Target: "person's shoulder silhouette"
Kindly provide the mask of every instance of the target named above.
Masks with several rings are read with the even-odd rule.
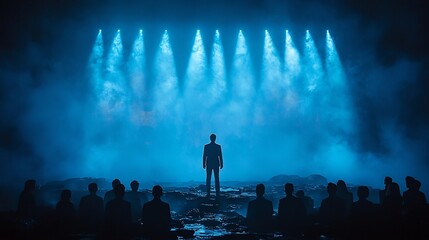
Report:
[[[107,203],[105,213],[106,224],[107,230],[111,235],[116,236],[122,236],[125,234],[129,234],[132,219],[131,214],[131,207],[130,203],[124,200],[123,198],[125,194],[125,186],[122,184],[117,184],[114,189],[116,198]]]
[[[258,184],[256,187],[256,192],[257,198],[249,202],[247,210],[246,221],[248,227],[250,231],[261,232],[267,232],[271,231],[272,221],[273,205],[271,201],[264,198],[265,188],[264,184]]]
[[[135,180],[133,180],[130,185],[131,189],[131,191],[126,192],[125,197],[126,200],[130,202],[131,206],[132,216],[133,222],[137,222],[141,215],[142,203],[141,194],[142,193],[138,192],[139,184],[139,182]]]
[[[79,208],[79,214],[80,220],[83,226],[85,231],[96,231],[98,227],[100,227],[102,223],[104,215],[104,208],[103,199],[99,196],[96,195],[99,186],[95,183],[90,183],[88,186],[88,190],[90,194],[82,197],[80,201]]]
[[[75,208],[72,202],[71,201],[71,191],[67,189],[61,192],[61,200],[57,203],[55,211],[56,215],[56,219],[57,229],[55,229],[61,233],[69,233],[74,230],[76,222],[76,218],[77,216]]]
[[[329,196],[321,201],[321,205],[319,211],[319,215],[321,223],[325,225],[333,225],[341,223],[345,219],[346,213],[346,204],[344,200],[336,195],[337,190],[337,186],[333,183],[328,183],[327,190]]]
[[[313,213],[314,205],[314,201],[310,196],[306,196],[303,190],[299,190],[296,192],[296,196],[300,199],[301,199],[304,204],[307,214],[308,215],[312,214]]]
[[[154,199],[144,204],[142,211],[142,218],[141,218],[145,231],[149,234],[153,234],[157,235],[161,234],[168,234],[171,228],[171,218],[170,207],[168,203],[162,201],[161,197],[163,194],[163,190],[161,186],[157,185],[153,187],[152,192]]]

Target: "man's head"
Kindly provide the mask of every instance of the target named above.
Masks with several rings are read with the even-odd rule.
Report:
[[[294,191],[294,185],[291,183],[286,183],[285,186],[285,191],[286,195],[292,195],[292,194]]]
[[[118,184],[122,184],[121,183],[119,179],[114,179],[112,182],[112,188],[115,189],[115,186],[120,185]]]
[[[215,142],[216,140],[216,135],[215,134],[211,134],[210,136],[210,140],[211,142]]]
[[[90,183],[88,186],[88,190],[91,194],[95,194],[98,190],[98,186],[97,183]]]
[[[32,179],[30,179],[25,182],[24,191],[28,192],[32,192],[35,191],[36,187],[36,180]]]
[[[133,180],[130,185],[132,191],[137,191],[139,187],[139,182],[135,180]]]
[[[152,195],[153,193],[154,198],[160,198],[163,194],[163,190],[161,186],[157,185],[155,185],[152,190]]]
[[[258,184],[256,187],[256,193],[257,197],[261,197],[263,196],[265,192],[265,188],[264,184]]]
[[[336,194],[337,188],[336,184],[335,184],[331,182],[329,183],[328,183],[327,187],[327,191],[330,196],[335,196]]]
[[[415,180],[414,178],[410,176],[406,176],[405,180],[406,182],[406,187],[408,188],[412,188],[413,183]]]
[[[391,177],[387,176],[384,178],[384,183],[386,186],[390,185],[393,181],[393,179]]]
[[[369,188],[366,186],[359,186],[357,192],[358,197],[360,200],[364,200],[368,198],[369,194]]]
[[[115,194],[117,198],[121,198],[122,199],[124,197],[125,193],[125,186],[123,184],[119,184],[115,186],[114,189]]]
[[[67,189],[65,191],[64,189],[61,193],[61,200],[64,201],[70,201],[71,197],[71,191]]]

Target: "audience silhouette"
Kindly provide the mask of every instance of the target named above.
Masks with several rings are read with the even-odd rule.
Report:
[[[126,236],[130,234],[130,229],[132,220],[131,213],[131,206],[129,202],[123,200],[125,193],[125,186],[122,184],[115,185],[114,191],[116,198],[107,203],[105,213],[105,223],[107,232],[110,237],[117,238],[121,238]]]
[[[307,215],[309,215],[313,213],[314,205],[314,201],[310,196],[306,196],[303,190],[299,190],[296,192],[296,196],[300,199],[301,199],[304,204],[306,211]]]
[[[104,214],[104,208],[103,199],[96,195],[99,186],[95,183],[90,183],[88,186],[89,195],[82,197],[79,204],[79,216],[82,227],[85,232],[89,232],[94,233],[100,228],[103,222]]]
[[[375,229],[373,225],[376,208],[374,204],[370,201],[366,199],[369,197],[369,188],[366,186],[359,186],[357,192],[358,200],[352,204],[350,212],[350,218],[351,228],[353,235],[355,239],[366,239],[370,238]]]
[[[141,195],[138,191],[139,186],[139,182],[135,180],[133,180],[130,185],[131,189],[131,191],[128,191],[125,195],[125,199],[131,204],[132,220],[135,223],[137,223],[138,219],[140,219],[141,215],[142,203]]]
[[[32,179],[25,181],[25,184],[24,189],[21,193],[19,197],[18,207],[17,208],[17,212],[18,216],[24,219],[34,219],[36,214],[36,202],[35,195],[36,185],[36,181]]]
[[[75,228],[77,217],[76,211],[74,206],[72,202],[71,201],[71,191],[67,189],[61,192],[61,200],[57,203],[55,211],[56,217],[57,230],[61,233],[63,234],[67,234],[72,232],[76,229]]]
[[[386,196],[390,193],[389,192],[390,185],[393,181],[394,180],[390,177],[388,176],[387,175],[384,179],[385,188],[382,190],[380,190],[379,195],[379,201],[380,205],[382,205]]]
[[[285,189],[286,197],[281,199],[280,199],[279,203],[278,214],[279,227],[281,231],[288,233],[293,233],[293,234],[302,232],[302,230],[306,215],[306,210],[304,204],[301,199],[297,198],[298,197],[293,196],[294,189],[294,185],[290,183],[285,183]]]
[[[112,190],[107,191],[104,196],[104,203],[107,207],[107,204],[111,201],[116,198],[115,189],[116,186],[122,183],[120,181],[119,179],[114,179],[112,182]]]
[[[294,185],[290,183],[284,185],[286,196],[279,201],[277,224],[273,222],[273,203],[264,197],[265,191],[265,184],[256,185],[256,198],[248,203],[246,220],[246,224],[251,235],[268,236],[278,229],[283,233],[283,237],[295,239],[315,239],[324,237],[338,239],[428,239],[428,207],[425,194],[420,191],[421,182],[408,175],[405,180],[407,188],[402,197],[398,184],[392,181],[391,177],[385,177],[385,186],[384,190],[379,191],[380,205],[375,204],[368,200],[370,189],[366,186],[358,186],[357,191],[358,200],[352,203],[348,213],[345,199],[349,200],[353,198],[353,194],[348,191],[344,181],[339,180],[337,185],[329,182],[327,186],[328,197],[322,200],[318,215],[312,215],[314,201],[301,190],[297,191],[297,198],[293,195]],[[125,187],[116,179],[112,182],[115,196],[103,210],[103,199],[97,195],[98,187],[96,183],[90,183],[88,187],[89,195],[81,197],[79,205],[79,219],[71,200],[72,192],[66,189],[61,192],[61,199],[56,205],[55,210],[51,215],[49,209],[40,208],[40,218],[34,218],[36,210],[35,190],[36,186],[36,180],[26,180],[24,189],[20,194],[15,218],[20,220],[16,228],[27,231],[26,235],[17,235],[16,239],[22,239],[35,234],[35,238],[45,238],[64,239],[76,237],[75,233],[80,234],[97,234],[97,239],[134,239],[140,237],[147,239],[154,239],[177,238],[181,234],[193,234],[193,231],[180,228],[171,232],[172,222],[169,205],[161,200],[163,193],[162,187],[157,185],[152,188],[153,199],[142,206],[142,194],[138,192],[139,184],[136,180],[131,182],[131,190],[125,194]],[[140,207],[141,226],[135,212]],[[106,199],[111,198],[106,192]],[[30,231],[38,228],[38,232]]]
[[[171,218],[170,207],[168,203],[162,201],[161,197],[163,194],[163,190],[161,186],[155,185],[152,190],[153,200],[148,202],[143,205],[142,214],[141,220],[143,224],[144,230],[150,237],[155,238],[160,238],[168,236],[169,232],[171,228]]]
[[[216,139],[216,135],[211,133],[210,138],[211,143],[204,145],[203,160],[203,168],[206,169],[206,179],[207,197],[210,197],[211,185],[211,176],[213,171],[214,173],[215,182],[216,196],[219,197],[220,195],[220,187],[219,172],[223,167],[223,159],[222,154],[221,145],[215,143]]]
[[[256,187],[256,194],[257,198],[249,202],[248,204],[246,220],[247,225],[250,231],[259,232],[268,232],[274,230],[271,228],[272,224],[273,205],[271,201],[264,198],[265,190],[265,186],[262,184],[258,184]]]
[[[352,193],[348,191],[346,184],[343,180],[338,180],[337,183],[337,190],[336,194],[339,198],[343,199],[346,205],[346,214],[348,214],[353,203],[353,195]]]
[[[319,210],[319,214],[320,222],[322,226],[322,230],[325,234],[330,235],[338,235],[338,230],[343,223],[346,217],[346,205],[343,199],[336,196],[337,188],[335,184],[330,182],[327,187],[327,191],[329,195],[328,197],[322,200],[321,205]]]

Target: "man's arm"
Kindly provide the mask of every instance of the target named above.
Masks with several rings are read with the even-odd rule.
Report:
[[[224,168],[223,167],[223,159],[221,147],[219,144],[219,154],[218,158],[219,156],[220,165],[220,169]]]
[[[207,168],[206,167],[206,163],[207,159],[206,154],[206,146],[204,146],[203,157],[202,161],[203,159],[202,165],[203,163],[203,169]]]

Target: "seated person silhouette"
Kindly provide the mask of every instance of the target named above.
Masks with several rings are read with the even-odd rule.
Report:
[[[285,189],[286,197],[279,200],[279,204],[278,213],[278,222],[280,230],[284,232],[291,233],[300,233],[302,230],[306,215],[306,210],[304,204],[301,199],[297,198],[298,197],[293,196],[294,189],[294,185],[291,183],[285,183]]]
[[[36,214],[36,201],[35,199],[36,181],[31,179],[25,182],[24,190],[20,193],[19,200],[17,209],[17,213],[20,218],[30,220],[30,219],[34,219]]]
[[[256,187],[256,194],[257,198],[249,202],[247,210],[246,222],[249,229],[249,231],[260,232],[267,232],[271,231],[272,221],[273,206],[271,201],[264,198],[265,188],[264,184],[258,184]]]
[[[144,230],[149,236],[154,237],[160,237],[167,236],[171,228],[171,222],[170,207],[168,203],[162,201],[161,197],[163,194],[163,190],[161,186],[157,185],[153,187],[152,193],[154,199],[148,202],[143,205],[141,221],[142,221]]]
[[[135,180],[133,181],[132,181],[130,185],[132,191],[126,192],[125,196],[125,200],[126,200],[131,203],[132,220],[135,224],[141,216],[142,202],[141,197],[141,193],[138,192],[139,184],[139,182]]]
[[[393,181],[394,180],[390,177],[388,176],[387,175],[384,179],[385,188],[384,189],[379,191],[379,201],[380,205],[382,205],[385,198],[388,194],[389,193],[389,189],[390,185]]]
[[[104,196],[104,203],[107,207],[107,203],[116,198],[115,190],[115,186],[120,185],[118,184],[122,184],[121,183],[119,179],[114,179],[112,182],[112,190],[107,191]]]
[[[57,203],[55,211],[57,228],[58,231],[65,234],[70,233],[75,229],[75,227],[77,220],[77,216],[75,208],[72,202],[71,201],[71,191],[67,189],[61,192],[61,200]]]
[[[103,222],[104,216],[104,208],[103,199],[99,196],[96,195],[99,186],[95,183],[90,183],[88,186],[89,195],[83,196],[80,201],[79,208],[79,218],[82,225],[84,231],[93,233],[97,231],[101,226]]]
[[[203,160],[203,169],[206,169],[206,181],[207,197],[210,197],[211,183],[211,179],[212,171],[214,174],[215,182],[216,196],[219,197],[220,195],[220,187],[219,172],[223,167],[223,160],[221,146],[215,143],[216,139],[216,135],[211,133],[210,138],[211,143],[204,145]]]
[[[131,214],[131,206],[129,202],[123,200],[125,193],[125,186],[122,184],[117,184],[114,189],[116,198],[109,202],[107,204],[105,212],[105,218],[107,231],[110,236],[117,237],[122,237],[130,233],[131,221],[132,221]]]
[[[319,210],[319,214],[320,222],[327,232],[328,234],[334,231],[338,230],[339,225],[340,225],[344,222],[346,214],[346,205],[343,199],[336,196],[337,186],[333,183],[328,183],[327,190],[329,196],[321,201],[321,205]]]
[[[314,209],[314,201],[310,196],[306,196],[303,190],[299,190],[296,192],[296,196],[300,199],[301,199],[305,206],[307,215],[309,215],[313,213]]]
[[[354,202],[351,207],[350,214],[350,218],[351,228],[353,231],[353,235],[358,239],[367,239],[372,236],[368,233],[373,230],[374,222],[376,211],[375,205],[370,201],[366,199],[369,197],[369,188],[365,186],[359,186],[357,192],[358,197],[358,201]]]

